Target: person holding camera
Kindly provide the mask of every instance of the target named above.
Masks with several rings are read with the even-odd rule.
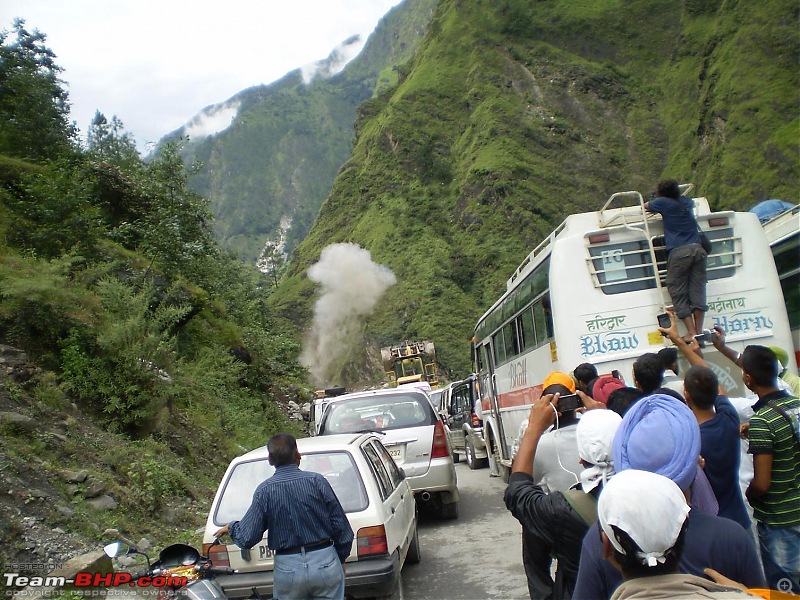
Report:
[[[703,331],[703,323],[705,312],[709,309],[706,302],[707,262],[708,251],[703,247],[698,225],[693,213],[694,205],[692,199],[681,196],[677,181],[670,179],[659,182],[656,194],[658,196],[644,204],[645,210],[662,215],[667,261],[666,285],[678,317],[683,321],[687,329],[687,335],[693,337]]]
[[[604,484],[614,473],[611,451],[614,434],[622,419],[616,413],[607,410],[589,410],[577,423],[575,448],[582,466],[578,476],[581,488],[547,492],[542,486],[535,483],[529,466],[535,462],[545,432],[556,420],[562,395],[557,393],[543,395],[532,407],[526,429],[512,467],[512,472],[503,498],[507,507],[523,526],[523,563],[528,577],[530,598],[570,599],[578,573],[578,562],[583,537],[596,518],[596,502]],[[550,574],[551,558],[556,557],[558,564],[554,582]],[[588,406],[603,409],[603,405],[583,396]]]
[[[576,444],[577,404],[568,406],[558,406],[546,428],[552,430],[538,432],[536,453],[520,457],[519,452],[526,437],[528,421],[523,422],[518,435],[519,446],[514,454],[514,463],[532,477],[533,483],[540,487],[544,494],[567,490],[578,481],[578,474],[581,470]],[[551,598],[553,591],[553,581],[550,575],[551,553],[551,544],[523,524],[522,541],[522,557],[531,598]],[[555,398],[557,405],[564,396],[564,405],[575,400],[575,382],[566,372],[553,371],[543,381],[542,397]]]

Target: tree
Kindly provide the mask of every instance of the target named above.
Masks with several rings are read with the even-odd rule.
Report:
[[[109,123],[106,117],[100,111],[96,111],[95,115],[90,125],[87,135],[87,142],[89,153],[96,158],[110,163],[121,168],[129,170],[138,167],[140,162],[140,157],[132,134],[125,131],[123,122],[115,115]]]
[[[158,155],[147,164],[146,178],[143,184],[145,192],[150,198],[151,209],[136,225],[142,236],[141,251],[170,275],[180,273],[202,284],[208,273],[209,263],[218,253],[211,226],[212,215],[206,200],[189,190],[187,183],[187,174],[178,144],[174,142],[168,142],[161,149]]]
[[[32,160],[53,159],[66,151],[75,149],[75,127],[69,121],[68,93],[63,89],[59,74],[62,70],[55,62],[56,55],[45,45],[46,35],[35,29],[31,33],[24,28],[25,20],[17,18],[13,24],[14,41],[9,39],[10,33],[6,30],[0,31],[0,152],[11,155]]]

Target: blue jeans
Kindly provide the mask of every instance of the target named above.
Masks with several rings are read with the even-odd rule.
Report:
[[[344,572],[334,547],[330,546],[322,549],[287,555],[276,555],[274,559],[274,571],[273,596],[275,600],[326,599],[333,600],[343,600],[344,596],[345,581]]]
[[[800,594],[800,525],[781,527],[775,527],[759,522],[757,526],[758,530],[762,561],[768,586],[770,589]]]

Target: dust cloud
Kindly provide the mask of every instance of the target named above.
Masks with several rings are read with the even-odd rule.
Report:
[[[364,317],[370,314],[386,290],[396,283],[396,277],[388,267],[374,263],[369,252],[355,243],[338,243],[326,247],[321,253],[320,260],[308,269],[309,278],[321,286],[321,294],[315,304],[312,324],[307,336],[300,360],[309,370],[313,380],[319,386],[327,386],[330,382],[332,366],[341,362],[343,351],[354,341],[362,342],[359,332]]]

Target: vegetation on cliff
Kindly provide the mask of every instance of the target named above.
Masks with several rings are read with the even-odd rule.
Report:
[[[746,209],[760,200],[775,197],[797,202],[800,131],[797,100],[800,21],[796,2],[772,0],[759,4],[710,0],[624,2],[618,0],[538,2],[531,0],[476,1],[442,0],[414,60],[402,69],[399,84],[360,106],[353,157],[342,167],[309,235],[293,255],[289,271],[270,301],[279,313],[301,327],[308,322],[315,291],[304,273],[330,242],[357,242],[395,272],[399,281],[380,303],[364,331],[379,345],[403,339],[435,339],[444,370],[461,377],[469,371],[469,342],[475,322],[504,289],[506,279],[535,244],[569,213],[596,210],[613,192],[635,189],[647,194],[664,175],[692,183],[714,208]]]

